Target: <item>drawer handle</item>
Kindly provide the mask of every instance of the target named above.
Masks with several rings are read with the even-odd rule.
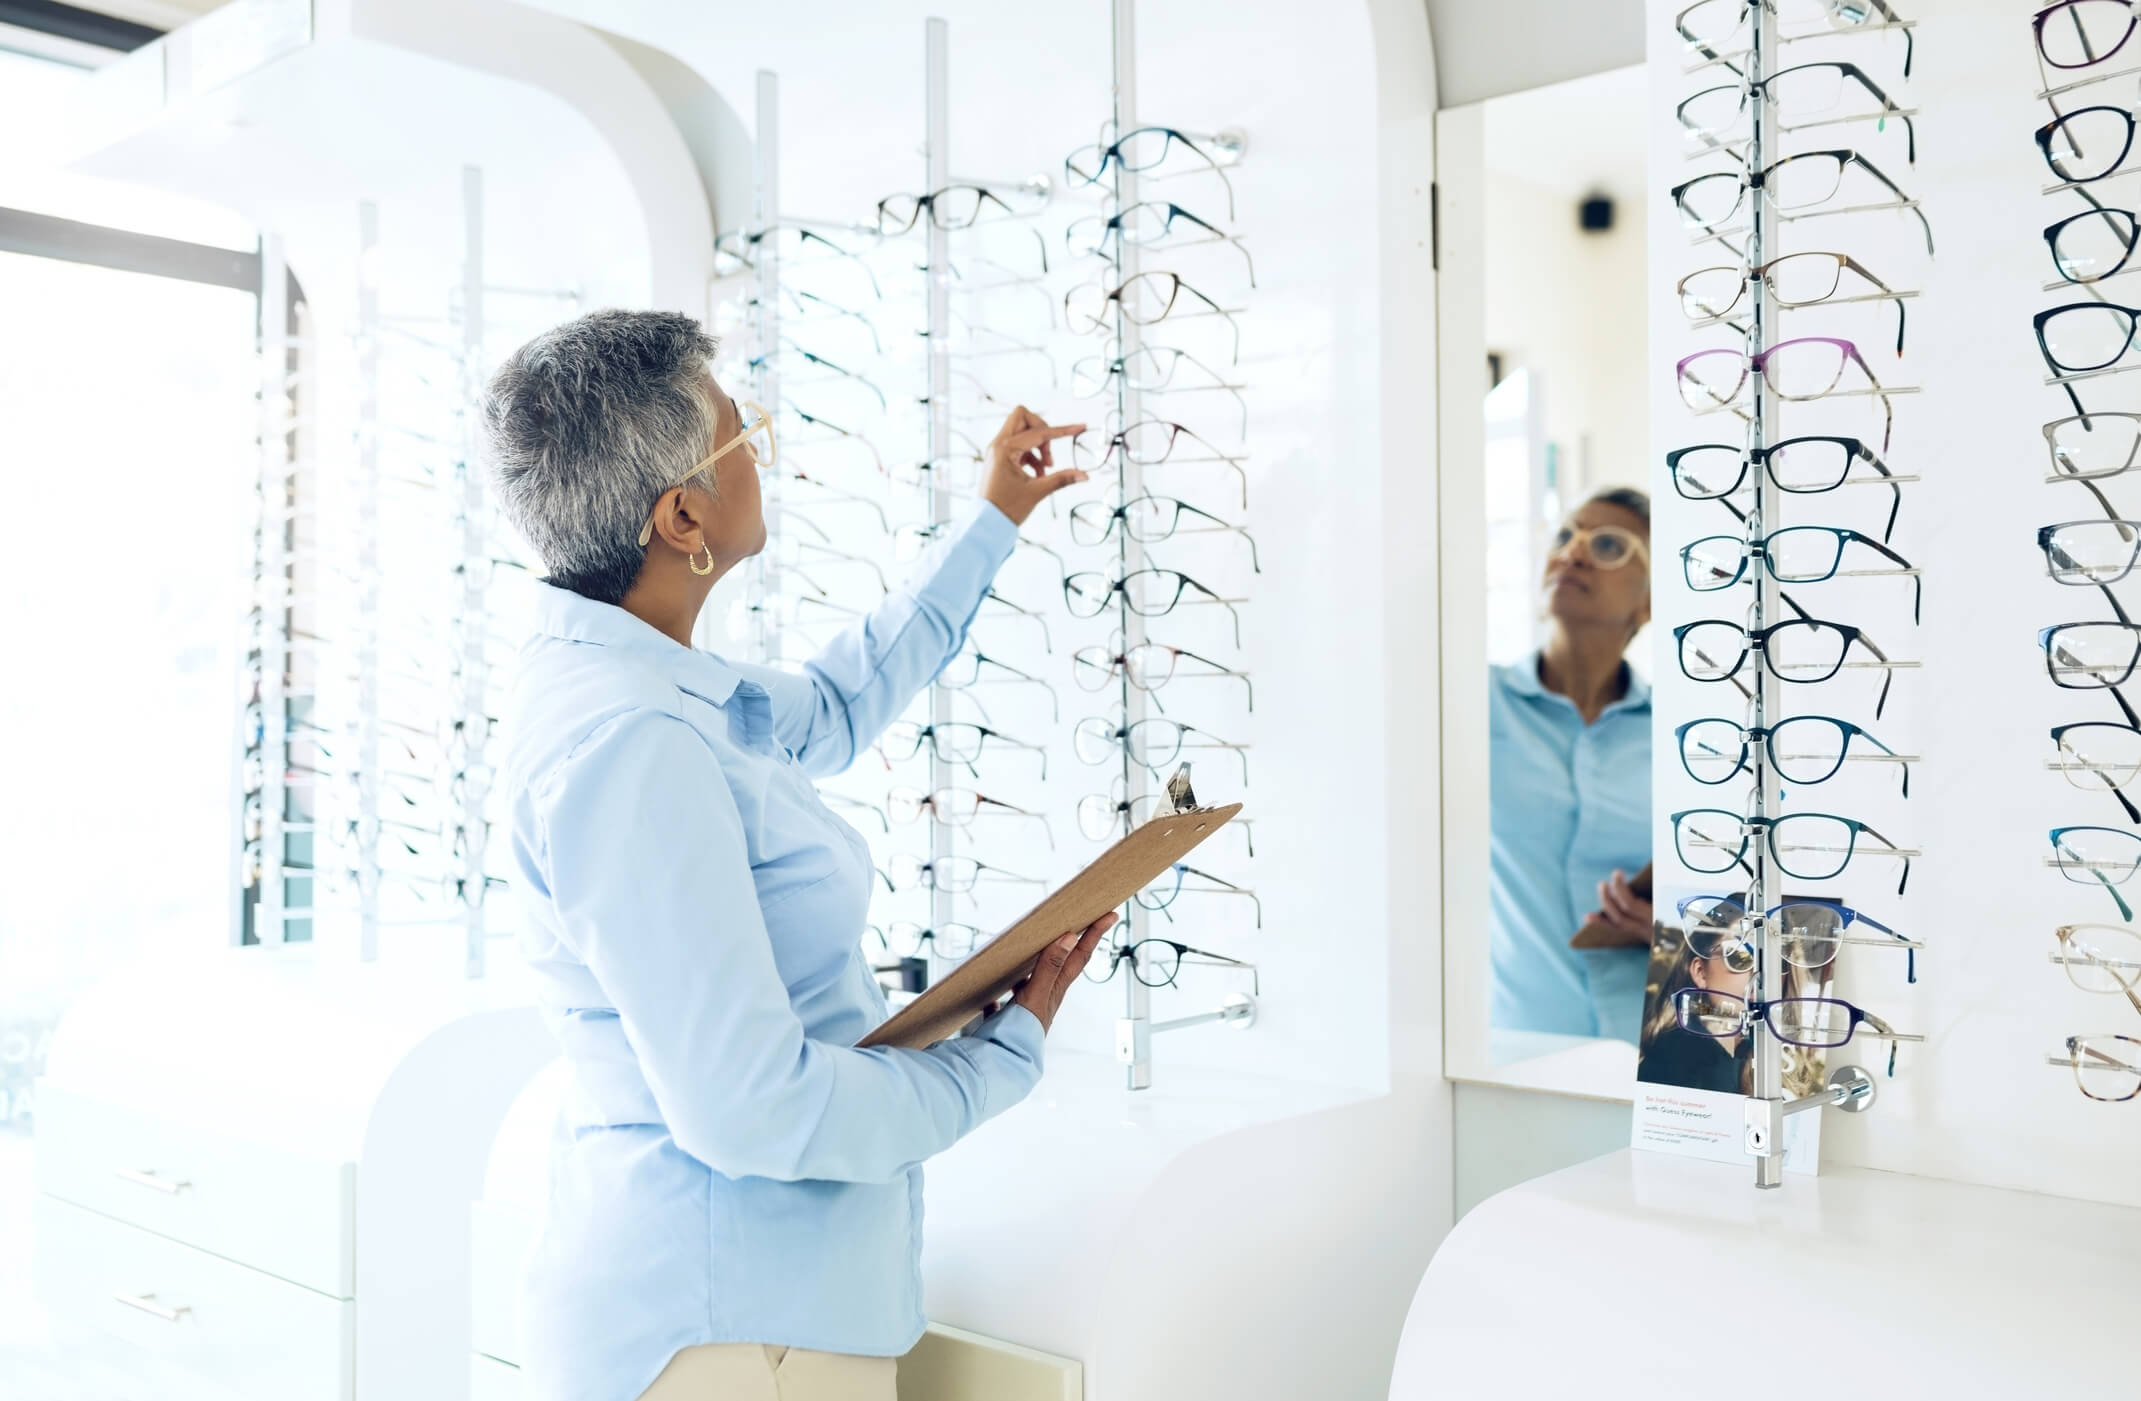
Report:
[[[159,1177],[153,1170],[115,1169],[115,1175],[122,1180],[171,1195],[176,1195],[188,1188],[191,1183],[184,1181],[173,1181]]]
[[[172,1323],[181,1322],[191,1311],[189,1306],[168,1307],[155,1303],[155,1294],[133,1295],[122,1292],[113,1295],[115,1301]]]

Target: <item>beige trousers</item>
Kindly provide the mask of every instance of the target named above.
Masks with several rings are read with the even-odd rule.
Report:
[[[638,1401],[896,1401],[896,1358],[866,1357],[751,1344],[708,1344],[679,1350]]]

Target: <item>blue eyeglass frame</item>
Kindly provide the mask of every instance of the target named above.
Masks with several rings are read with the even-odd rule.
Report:
[[[2050,829],[2048,836],[2054,852],[2055,860],[2063,876],[2074,883],[2086,885],[2093,881],[2101,885],[2114,901],[2123,918],[2130,921],[2134,918],[2134,910],[2115,888],[2133,877],[2136,870],[2141,870],[2141,837],[2125,829],[2088,825],[2077,825]],[[2076,832],[2109,833],[2123,838],[2135,845],[2135,860],[2124,875],[2115,880],[2083,863],[2078,870],[2070,867],[2064,858],[2063,837]]]
[[[1752,817],[1726,809],[1685,809],[1670,815],[1676,853],[1686,869],[1704,874],[1718,874],[1736,864],[1743,864],[1748,843],[1753,834],[1744,829],[1754,828],[1768,842],[1770,857],[1784,874],[1800,880],[1830,880],[1841,876],[1854,856],[1859,834],[1869,835],[1897,854],[1902,863],[1902,874],[1895,892],[1900,896],[1906,889],[1912,858],[1900,853],[1902,848],[1866,823],[1834,814],[1813,812],[1787,814],[1777,817]],[[1841,823],[1850,830],[1850,842],[1835,871],[1818,875],[1792,871],[1787,867],[1774,834],[1780,824],[1802,818],[1823,818]],[[1725,866],[1709,870],[1695,866],[1684,850],[1680,828],[1683,818],[1706,814],[1726,817],[1740,825],[1739,846]]]
[[[1787,778],[1790,782],[1810,786],[1834,778],[1848,757],[1853,737],[1865,738],[1866,742],[1900,762],[1902,797],[1909,797],[1909,764],[1864,728],[1839,718],[1822,715],[1792,716],[1774,727],[1748,727],[1724,717],[1705,717],[1682,724],[1673,731],[1684,771],[1696,782],[1711,786],[1730,782],[1746,769],[1749,741],[1767,744],[1771,766],[1782,769],[1777,749],[1776,735],[1790,726],[1804,722],[1821,722],[1837,727],[1844,735],[1836,765],[1818,779]],[[1695,772],[1687,756],[1685,736],[1699,725],[1718,723],[1731,725],[1740,732],[1740,752],[1738,762],[1729,774],[1717,779],[1705,779]]]
[[[1908,940],[1887,925],[1844,904],[1824,899],[1802,897],[1788,899],[1764,912],[1764,921],[1776,920],[1787,910],[1811,906],[1829,911],[1839,919],[1839,935],[1847,933],[1854,924],[1862,924],[1868,928],[1908,944]],[[1732,894],[1699,893],[1685,897],[1676,902],[1676,912],[1684,925],[1691,907],[1700,901],[1707,900],[1740,909],[1743,922],[1747,917],[1743,897]],[[1907,982],[1915,984],[1915,948],[1907,948]]]

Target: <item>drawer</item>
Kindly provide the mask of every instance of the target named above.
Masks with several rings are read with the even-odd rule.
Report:
[[[519,1367],[479,1353],[471,1359],[469,1395],[470,1401],[525,1401],[527,1393]]]
[[[470,1346],[477,1352],[510,1365],[521,1361],[518,1318],[521,1284],[538,1229],[537,1219],[524,1209],[480,1199],[473,1204],[471,1217],[470,1320]]]
[[[319,1293],[42,1194],[36,1205],[35,1285],[39,1301],[56,1319],[97,1328],[237,1394],[266,1401],[354,1401],[354,1303]]]
[[[35,1160],[38,1188],[47,1194],[339,1298],[354,1297],[353,1240],[354,1164],[318,1158],[153,1115],[46,1084],[39,1088]]]

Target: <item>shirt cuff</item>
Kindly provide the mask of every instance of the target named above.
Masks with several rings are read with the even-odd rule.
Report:
[[[1038,1068],[1043,1064],[1046,1033],[1038,1019],[1030,1010],[1017,1003],[1012,1004],[984,1021],[973,1033],[976,1038],[993,1041]]]

